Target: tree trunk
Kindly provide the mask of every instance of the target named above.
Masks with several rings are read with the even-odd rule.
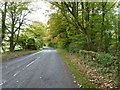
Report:
[[[84,28],[84,4],[85,3],[81,2],[82,12],[82,25]]]
[[[105,24],[104,26],[105,20],[105,7],[107,3],[108,2],[102,2],[102,19],[101,32],[101,38],[100,47],[101,51],[105,50],[105,45],[104,47],[105,43],[103,41],[104,36],[105,32]]]
[[[83,27],[86,29],[84,29],[86,36],[87,43],[88,49],[89,50],[93,49],[92,48],[91,45],[92,47],[91,36],[89,32],[89,3],[87,2],[85,2],[85,13],[86,11],[85,16],[84,20],[85,18],[85,24],[87,24]]]
[[[10,44],[10,51],[13,52],[14,50],[14,34],[15,34],[14,30],[15,24],[14,25],[15,20],[13,14],[14,13],[10,13],[12,14],[12,18],[11,31]]]
[[[4,5],[4,11],[2,11],[2,41],[4,39],[5,35],[5,31],[6,27],[5,23],[7,8],[6,10],[7,4],[7,2],[5,2]]]
[[[118,50],[117,49],[118,57],[118,61],[117,59],[118,66],[118,70],[117,74],[118,78],[117,76],[118,84],[118,88],[120,88],[120,12],[118,15],[118,46],[117,44],[118,48],[117,46]],[[120,8],[120,1],[118,4],[119,9],[118,7],[119,10]]]
[[[85,49],[90,50],[91,50],[92,43],[91,40],[90,35],[87,30],[88,29],[84,29],[84,34],[86,41],[87,48]]]
[[[15,34],[11,33],[10,42],[10,51],[13,52],[14,50],[14,42],[13,37],[14,39],[14,35]]]

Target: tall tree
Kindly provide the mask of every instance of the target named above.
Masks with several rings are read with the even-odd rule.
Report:
[[[83,2],[52,2],[52,4],[56,6],[61,12],[66,19],[68,23],[73,25],[75,28],[76,35],[83,35],[84,37],[86,48],[86,50],[100,51],[104,51],[108,52],[108,50],[110,46],[110,39],[112,39],[112,32],[111,34],[114,24],[113,26],[114,22],[110,19],[113,18],[115,19],[112,14],[116,12],[114,9],[116,4],[116,0],[115,2]]]
[[[16,42],[15,38],[15,34],[17,33],[16,37],[17,35],[16,39],[18,39],[21,28],[23,26],[25,19],[25,18],[30,11],[29,10],[27,7],[28,3],[24,2],[9,2],[8,5],[8,18],[10,19],[10,23],[8,20],[8,25],[9,23],[10,27],[7,27],[7,29],[10,34],[10,51],[14,51],[14,49],[16,44],[15,40]]]
[[[5,35],[6,25],[5,24],[6,18],[7,6],[7,2],[4,2],[4,10],[1,10],[2,14],[2,41],[4,39]]]

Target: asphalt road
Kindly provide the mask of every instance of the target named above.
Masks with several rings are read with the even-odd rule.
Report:
[[[2,64],[2,83],[0,83],[0,86],[2,86],[2,88],[78,88],[76,83],[74,83],[75,80],[72,75],[70,71],[67,66],[61,58],[59,54],[58,54],[56,50],[52,49],[46,49],[48,50],[43,50],[36,53],[21,57],[14,59],[16,60],[11,60]]]

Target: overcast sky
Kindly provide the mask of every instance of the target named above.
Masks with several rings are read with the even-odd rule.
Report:
[[[32,21],[39,21],[45,23],[43,24],[47,23],[47,22],[49,18],[48,14],[49,16],[49,14],[55,12],[52,10],[50,10],[50,3],[48,2],[44,2],[46,1],[38,0],[40,1],[32,2],[32,6],[29,7],[33,7],[35,10],[36,8],[36,10],[27,16],[27,20],[28,19]]]

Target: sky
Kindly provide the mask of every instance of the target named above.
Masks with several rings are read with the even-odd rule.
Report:
[[[29,7],[36,9],[36,10],[32,12],[32,13],[27,16],[27,19],[31,21],[39,21],[45,24],[46,24],[49,19],[49,14],[53,13],[54,11],[55,10],[51,10],[50,7],[50,3],[45,1],[39,0],[40,1],[32,2],[32,5]]]

